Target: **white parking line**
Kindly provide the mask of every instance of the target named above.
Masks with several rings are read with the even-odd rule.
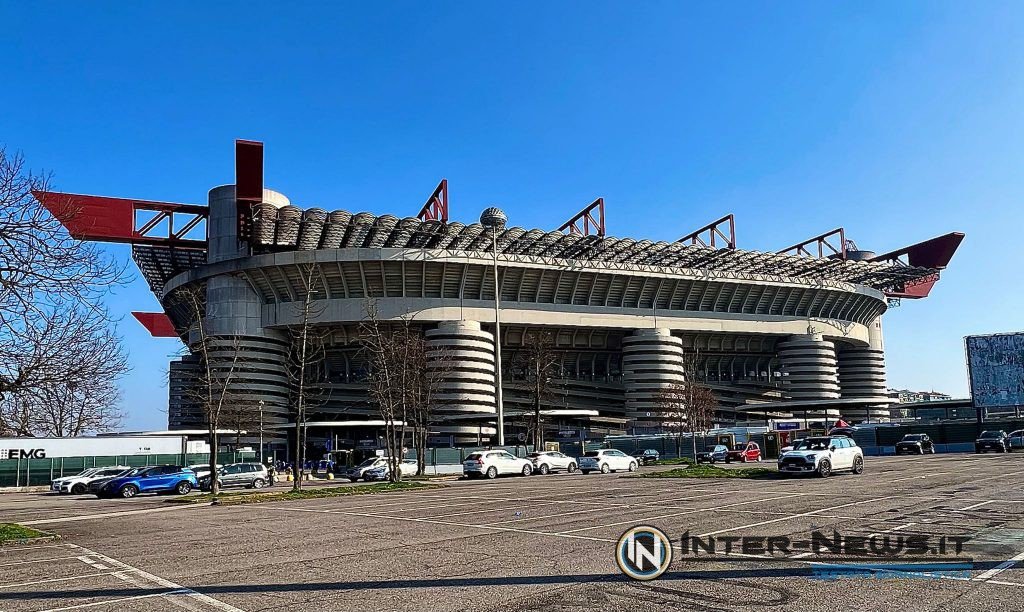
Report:
[[[170,595],[187,594],[187,590],[170,590],[165,592],[148,594],[87,603],[56,608],[48,608],[39,612],[57,612],[61,611],[82,609],[99,606],[105,606],[129,601],[133,601],[158,597],[164,597]]]
[[[77,556],[64,556],[66,557],[61,557],[41,559],[21,561],[7,562],[0,564],[4,567],[16,566],[40,563],[49,562],[53,562],[65,560],[74,560],[81,559]]]
[[[698,537],[706,537],[739,530],[766,525],[808,516],[812,516],[820,513],[852,506],[880,501],[893,498],[897,496],[886,496],[884,497],[875,498],[834,506],[830,506],[817,510],[796,514],[791,516],[774,519],[715,531],[702,534]]]
[[[959,509],[961,511],[966,511],[971,510],[993,503],[998,500],[989,500],[981,502]]]
[[[136,515],[193,509],[210,505],[208,504],[184,504],[165,507],[153,508],[112,512],[95,514],[22,521],[17,523],[27,526],[81,521],[115,517]]]
[[[788,498],[799,497],[799,492],[781,496],[751,500],[709,508],[694,509],[680,512],[657,516],[645,517],[605,524],[591,526],[558,532],[560,534],[568,534],[577,533],[583,531],[616,526],[627,524],[644,524],[651,521],[702,512],[713,512],[720,508],[727,508],[755,503],[758,503]]]
[[[1006,570],[1011,568],[1019,562],[1024,559],[1024,553],[1021,553],[1007,560],[995,567],[972,579],[975,581],[987,581]]]

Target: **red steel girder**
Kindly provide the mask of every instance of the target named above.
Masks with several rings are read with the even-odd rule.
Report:
[[[251,233],[253,206],[263,201],[264,179],[264,147],[262,142],[236,139],[235,144],[235,196],[238,213],[238,230],[240,238],[247,240]]]
[[[54,192],[33,191],[34,196],[68,231],[72,237],[81,240],[136,244],[163,245],[181,248],[206,249],[207,239],[186,238],[200,223],[208,219],[208,207],[196,205]],[[139,215],[139,211],[156,211],[156,216],[143,220]],[[157,234],[158,226],[166,221],[166,231]],[[176,228],[174,223],[183,216],[189,216]]]
[[[419,219],[424,221],[431,220],[437,220],[447,224],[449,211],[448,200],[448,186],[447,179],[443,178],[430,196],[417,215]]]
[[[132,312],[133,317],[144,327],[148,330],[153,337],[179,337],[171,321],[166,313],[160,312],[156,313],[138,312]]]
[[[837,257],[845,260],[847,256],[847,245],[844,228],[840,227],[778,251],[779,254],[791,254],[819,258],[828,258]],[[840,245],[838,248],[830,242],[828,238],[833,238],[839,236]],[[812,250],[808,250],[807,246],[813,246]]]
[[[556,231],[564,231],[568,230],[568,234],[574,234],[586,236],[593,233],[600,237],[606,236],[605,215],[605,208],[603,198],[599,197],[594,201],[558,228]],[[592,214],[595,209],[598,211],[597,218]],[[578,224],[582,221],[582,227]]]
[[[935,269],[936,273],[911,281],[906,281],[901,290],[886,292],[889,297],[916,299],[927,297],[935,284],[939,279],[939,270],[944,269],[949,263],[965,236],[962,232],[952,232],[874,257],[869,261],[876,262],[889,262],[896,265],[931,268]]]
[[[690,241],[690,245],[696,245],[708,247],[717,247],[717,237],[726,244],[724,248],[736,249],[735,220],[731,213],[675,241],[684,243]],[[728,226],[728,236],[720,228],[727,224]],[[703,234],[708,231],[708,239],[705,240]]]

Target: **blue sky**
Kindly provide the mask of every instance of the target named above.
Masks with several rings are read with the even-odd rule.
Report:
[[[233,138],[266,141],[266,183],[301,205],[413,215],[440,178],[449,178],[453,220],[473,220],[486,205],[503,205],[514,224],[552,229],[599,195],[607,199],[610,234],[671,240],[730,211],[736,214],[739,247],[771,251],[841,225],[862,248],[885,251],[951,231],[966,231],[968,237],[929,299],[895,308],[884,317],[890,385],[967,394],[962,336],[1024,329],[1020,283],[1024,134],[1024,6],[1019,3],[872,2],[702,3],[412,3],[230,3],[38,4],[0,0],[0,53],[6,58],[0,98],[0,143],[23,152],[32,167],[53,171],[56,186],[65,191],[205,204],[208,188],[233,181]],[[111,309],[126,316],[120,327],[134,367],[124,384],[128,428],[163,428],[166,424],[166,364],[178,341],[150,339],[127,313],[160,308],[140,277],[108,299]],[[118,257],[129,258],[128,247],[111,245]]]

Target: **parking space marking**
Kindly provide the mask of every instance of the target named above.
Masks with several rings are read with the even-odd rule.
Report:
[[[62,582],[72,581],[87,578],[112,575],[118,572],[114,571],[109,572],[104,572],[80,575],[58,578],[45,579],[41,580],[17,583],[4,584],[0,585],[0,589],[4,589],[18,587],[33,586],[42,584]]]
[[[58,612],[62,611],[84,609],[93,607],[117,604],[130,601],[134,601],[179,594],[186,594],[187,590],[172,590],[170,591],[133,596],[101,601],[87,603],[55,608],[48,608],[39,612]]]
[[[999,500],[989,500],[976,503],[971,505],[960,509],[959,511],[967,511],[975,509],[998,501]]]
[[[797,497],[801,495],[798,493],[775,497],[752,500],[723,505],[718,507],[693,509],[682,512],[650,517],[646,517],[630,520],[592,526],[558,532],[560,535],[577,533],[583,531],[616,526],[627,524],[642,524],[651,521],[702,512],[712,512],[719,508],[728,508],[743,505]]]
[[[741,526],[734,527],[701,534],[699,537],[706,537],[739,530],[771,524],[803,517],[816,515],[825,512],[866,503],[870,503],[894,498],[898,496],[885,496],[876,498],[843,504],[836,506],[830,506],[817,510],[796,514],[791,516],[768,520]]]
[[[27,526],[82,521],[122,516],[126,516],[192,509],[209,505],[210,504],[184,504],[165,507],[121,511],[95,514],[32,520],[26,521],[20,521],[19,524]]]
[[[2,562],[3,567],[26,565],[48,562],[53,562],[65,560],[80,560],[80,557],[76,556],[66,556],[64,557],[58,557],[42,559],[10,562]]]
[[[1001,573],[1011,568],[1024,559],[1024,553],[1021,553],[972,579],[975,581],[987,581]]]

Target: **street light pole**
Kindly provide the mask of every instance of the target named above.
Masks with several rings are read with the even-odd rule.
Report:
[[[494,340],[496,372],[495,381],[498,443],[499,447],[505,445],[502,382],[501,343],[500,318],[500,289],[498,275],[497,246],[496,237],[499,230],[503,228],[507,221],[506,215],[498,208],[493,207],[487,209],[481,214],[480,221],[483,226],[490,228],[492,239],[492,246],[494,285],[495,313],[495,336]]]
[[[259,400],[259,417],[260,421],[259,438],[259,457],[258,459],[260,464],[265,464],[264,443],[264,422],[263,418],[264,400]]]

